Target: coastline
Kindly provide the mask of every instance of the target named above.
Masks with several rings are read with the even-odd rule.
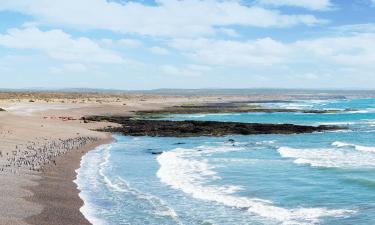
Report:
[[[76,171],[80,166],[82,157],[88,152],[101,145],[110,143],[112,140],[112,136],[108,134],[108,137],[100,140],[95,143],[89,144],[75,151],[72,151],[63,156],[56,159],[56,166],[47,167],[42,174],[37,186],[30,186],[26,188],[31,191],[35,195],[25,198],[29,201],[34,202],[42,206],[43,210],[40,214],[34,215],[25,219],[28,224],[39,225],[51,225],[72,224],[87,225],[91,224],[83,215],[80,210],[84,203],[82,199],[79,196],[80,191],[78,190],[77,185],[74,181],[77,175]]]
[[[86,124],[78,119],[84,116],[106,114],[128,115],[132,116],[138,111],[162,109],[166,107],[190,103],[197,103],[239,100],[246,100],[247,97],[230,96],[221,98],[211,96],[205,97],[147,96],[107,96],[97,95],[97,99],[81,98],[70,98],[69,94],[59,99],[49,98],[43,94],[34,96],[37,100],[31,104],[28,97],[21,99],[17,94],[13,97],[6,94],[5,100],[0,98],[0,106],[7,111],[0,113],[0,136],[2,140],[0,151],[3,157],[0,157],[0,168],[8,168],[0,173],[0,192],[4,194],[1,199],[0,224],[21,225],[34,224],[38,225],[49,224],[67,225],[76,224],[90,224],[80,211],[83,202],[80,198],[76,183],[76,171],[80,166],[82,156],[87,152],[102,144],[109,143],[113,139],[106,133],[94,131],[99,128],[107,126],[116,126],[116,124],[102,122]],[[76,151],[64,151],[64,155],[59,153],[64,149],[53,148],[46,154],[42,152],[37,154],[38,159],[42,159],[54,153],[59,154],[50,160],[49,164],[43,165],[43,170],[33,171],[24,166],[19,167],[15,164],[10,167],[5,166],[15,150],[27,151],[27,147],[31,145],[35,149],[42,148],[49,144],[77,138],[78,137],[90,137],[99,139]],[[50,166],[52,161],[56,161],[57,166]],[[21,158],[22,154],[15,156]],[[79,103],[84,101],[88,103]]]
[[[30,143],[38,143],[34,146],[41,146],[45,143],[60,139],[64,140],[76,137],[97,137],[99,141],[91,142],[78,150],[70,151],[63,155],[56,157],[57,166],[46,166],[44,172],[31,171],[12,167],[13,170],[18,170],[17,174],[8,171],[0,174],[0,189],[3,194],[0,213],[0,224],[20,224],[51,225],[90,224],[82,214],[80,209],[84,202],[79,196],[79,191],[74,181],[76,177],[76,171],[80,166],[82,156],[96,147],[103,144],[109,143],[112,139],[108,133],[93,131],[107,126],[116,126],[115,124],[105,122],[85,123],[77,119],[85,116],[102,115],[106,114],[113,115],[134,116],[138,111],[157,110],[162,110],[168,107],[190,104],[223,103],[224,102],[258,100],[270,100],[277,99],[288,100],[289,96],[229,96],[189,97],[141,96],[126,96],[118,101],[118,96],[111,98],[106,97],[100,101],[108,100],[105,104],[100,103],[80,104],[74,103],[74,101],[81,102],[77,99],[63,99],[64,103],[57,103],[61,100],[55,100],[54,104],[44,100],[29,104],[27,99],[19,104],[18,99],[0,102],[1,107],[7,109],[11,106],[18,106],[0,114],[0,136],[2,140],[0,147],[1,154],[10,153],[19,145],[26,146]],[[5,161],[9,156],[0,158],[0,166],[4,166]],[[90,101],[99,101],[94,99]]]

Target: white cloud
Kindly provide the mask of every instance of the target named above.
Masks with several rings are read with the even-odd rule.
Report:
[[[112,63],[116,64],[129,63],[124,58],[113,52],[102,48],[95,42],[87,38],[73,38],[68,34],[60,30],[55,30],[43,31],[36,28],[27,28],[23,29],[9,29],[6,34],[0,34],[0,46],[17,49],[25,49],[38,50],[46,53],[49,57],[60,60],[76,62],[101,63]]]
[[[73,63],[69,64],[65,64],[61,66],[53,66],[49,67],[49,72],[53,74],[59,74],[68,72],[71,73],[83,73],[88,71],[87,65],[86,67],[85,65],[78,63]]]
[[[244,6],[240,1],[230,0],[157,0],[155,6],[147,5],[138,2],[128,1],[122,4],[111,1],[101,0],[69,0],[61,1],[39,0],[2,0],[0,3],[0,10],[10,10],[17,11],[34,16],[38,23],[52,25],[57,24],[75,28],[90,29],[101,29],[124,33],[132,33],[144,35],[181,37],[192,36],[210,35],[220,31],[221,28],[233,25],[237,25],[257,27],[285,27],[298,25],[302,24],[307,25],[314,25],[318,23],[323,22],[312,15],[291,15],[283,14],[278,11],[266,9],[258,6]]]
[[[348,66],[351,65],[357,67],[375,67],[375,33],[365,33],[363,34],[358,34],[347,36],[343,36],[320,38],[315,40],[303,41],[298,41],[292,45],[296,52],[297,52],[308,57],[312,60],[324,62],[325,61],[329,61],[336,64]]]
[[[114,44],[114,41],[112,39],[104,38],[105,39],[101,39],[100,42],[101,44],[110,46]]]
[[[300,7],[312,10],[327,10],[331,8],[333,4],[332,4],[330,0],[259,0],[259,3],[266,5],[279,6],[285,6]]]
[[[159,55],[168,55],[170,53],[168,49],[163,48],[161,47],[155,46],[148,49],[154,54]]]
[[[314,70],[318,66],[338,67],[349,66],[363,71],[364,69],[375,68],[375,33],[359,33],[346,36],[333,36],[289,43],[282,42],[267,38],[242,42],[240,41],[217,40],[211,39],[175,39],[168,44],[172,47],[175,48],[196,62],[209,65],[224,66],[259,67],[267,67],[272,65],[285,66],[296,68],[304,64],[306,68]]]
[[[286,45],[270,38],[265,38],[252,41],[244,41],[246,42],[237,41],[204,39],[178,39],[174,40],[169,44],[173,47],[182,51],[193,59],[199,60],[202,63],[217,65],[228,66],[253,65],[270,65],[284,62],[290,50]]]
[[[219,31],[219,32],[231,37],[236,37],[241,36],[237,33],[239,32],[237,32],[233,29],[223,28],[221,28],[217,30]]]
[[[118,41],[118,44],[125,47],[134,48],[141,47],[143,45],[141,41],[134,39],[122,39]]]
[[[344,25],[333,28],[334,31],[344,33],[375,33],[375,24],[373,23],[365,23],[363,24],[356,24]]]
[[[59,74],[63,72],[63,69],[59,67],[51,66],[53,67],[49,67],[48,69],[49,73],[54,74]]]
[[[178,67],[173,65],[164,65],[160,67],[161,70],[163,74],[181,76],[198,76],[202,75],[206,72],[207,72],[212,69],[211,68],[207,66],[201,65],[192,64],[190,65]]]
[[[65,64],[64,67],[66,70],[74,72],[86,72],[88,69],[85,65],[77,63],[73,63],[71,64]]]

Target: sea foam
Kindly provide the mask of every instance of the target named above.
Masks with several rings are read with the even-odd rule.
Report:
[[[357,151],[366,152],[371,152],[375,153],[375,147],[367,146],[357,145],[343,142],[335,141],[337,142],[333,142],[332,145],[340,148],[341,147],[352,147],[356,149]]]
[[[98,209],[93,206],[95,205],[91,203],[91,198],[90,193],[86,190],[91,189],[87,185],[88,180],[93,183],[96,178],[96,172],[86,167],[92,165],[97,165],[102,162],[101,151],[108,151],[112,148],[112,144],[101,145],[91,152],[89,152],[93,154],[83,156],[81,161],[80,168],[76,172],[78,177],[74,181],[77,185],[80,191],[79,195],[81,199],[82,199],[84,203],[80,210],[87,220],[93,224],[98,225],[103,225],[107,224],[106,221],[101,219],[96,216]]]
[[[303,208],[289,209],[276,206],[270,201],[264,199],[243,197],[236,195],[237,191],[243,188],[236,185],[213,185],[208,183],[220,178],[215,171],[215,166],[209,164],[208,160],[203,157],[207,154],[242,150],[241,148],[228,146],[212,147],[201,146],[197,148],[187,149],[178,148],[172,151],[166,152],[157,157],[160,166],[157,175],[162,182],[195,198],[200,200],[216,202],[233,208],[244,209],[251,214],[286,224],[313,224],[319,222],[319,218],[328,216],[335,217],[341,217],[352,213],[355,211],[340,209],[334,210],[323,208]]]
[[[281,156],[285,158],[290,158],[294,159],[294,163],[299,164],[305,164],[309,165],[313,167],[338,168],[375,168],[375,155],[371,153],[366,153],[350,150],[349,151],[338,149],[331,148],[313,149],[299,149],[287,147],[281,147],[277,150]],[[335,145],[341,148],[348,145],[345,143],[340,142],[336,142]]]
[[[156,205],[154,213],[161,216],[166,216],[170,217],[175,220],[176,224],[181,224],[175,211],[171,208],[161,199],[156,196],[146,193],[142,192],[137,189],[130,186],[123,178],[119,177],[112,178],[106,175],[105,170],[109,166],[110,160],[109,162],[110,156],[110,148],[105,148],[103,154],[102,161],[99,165],[99,173],[106,185],[109,189],[115,192],[121,192],[128,193],[137,198],[145,200],[149,202],[153,205]]]

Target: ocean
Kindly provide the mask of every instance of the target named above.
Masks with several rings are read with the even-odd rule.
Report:
[[[227,225],[254,224],[375,224],[375,99],[329,99],[327,100],[304,100],[276,103],[262,103],[266,107],[305,109],[332,109],[340,111],[333,113],[322,114],[306,113],[257,113],[170,115],[166,119],[175,120],[203,120],[272,123],[287,123],[313,125],[327,124],[346,126],[350,129],[307,134],[283,135],[259,135],[241,136],[177,138],[165,137],[132,137],[116,135],[113,143],[101,146],[85,155],[82,159],[76,182],[81,191],[80,196],[85,202],[81,210],[87,219],[94,224],[129,224],[133,225],[156,224],[198,224],[202,225],[219,224]]]

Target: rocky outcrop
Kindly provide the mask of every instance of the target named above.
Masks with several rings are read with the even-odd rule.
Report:
[[[161,136],[180,137],[209,136],[242,135],[265,134],[289,134],[304,133],[319,132],[329,130],[345,129],[337,126],[308,126],[289,124],[269,124],[249,123],[227,122],[205,121],[178,121],[133,119],[128,117],[114,116],[92,116],[82,118],[85,122],[100,121],[106,121],[120,124],[123,126],[115,127],[109,127],[101,129],[100,131],[121,133],[125,135],[134,136]]]
[[[139,111],[135,113],[141,118],[159,118],[165,115],[174,114],[194,114],[217,113],[275,113],[279,112],[294,113],[317,113],[321,114],[328,113],[335,113],[342,112],[339,110],[327,110],[305,109],[299,109],[277,108],[265,108],[255,105],[251,105],[243,103],[233,102],[235,103],[215,103],[200,105],[186,105],[169,107],[159,110]]]

